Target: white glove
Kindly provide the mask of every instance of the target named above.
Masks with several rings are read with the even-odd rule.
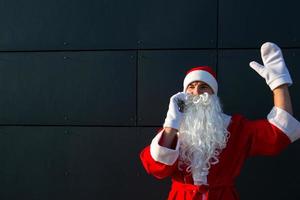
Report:
[[[180,124],[182,120],[183,116],[184,106],[188,96],[187,94],[183,92],[180,92],[174,95],[170,98],[169,109],[167,113],[163,127],[168,127],[173,128],[179,130]]]
[[[268,42],[265,42],[261,47],[261,55],[264,66],[254,61],[250,62],[249,64],[251,68],[252,68],[266,80],[266,82],[272,90],[273,90],[279,86],[284,84],[288,84],[290,85],[292,84],[292,80],[283,58],[281,50],[276,44]]]

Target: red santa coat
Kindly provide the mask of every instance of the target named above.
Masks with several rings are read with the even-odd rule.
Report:
[[[285,111],[275,107],[268,116],[268,119],[251,121],[240,115],[233,115],[227,129],[230,135],[226,148],[221,153],[219,157],[219,163],[211,166],[207,179],[207,185],[193,185],[193,181],[192,174],[188,174],[185,170],[178,170],[178,158],[179,142],[174,150],[159,146],[158,142],[161,136],[161,132],[152,140],[151,147],[149,145],[141,152],[140,157],[144,167],[148,173],[159,179],[170,177],[172,178],[172,187],[167,200],[238,200],[239,198],[235,186],[235,179],[239,174],[244,162],[248,157],[258,155],[275,155],[282,151],[286,146],[300,137],[300,123]]]

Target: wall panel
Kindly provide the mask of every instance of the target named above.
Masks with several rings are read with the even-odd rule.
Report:
[[[2,96],[0,100],[1,113],[0,118],[0,124],[60,124],[95,125],[135,125],[136,87],[136,53],[131,51],[125,52],[57,52],[7,53],[0,53],[0,92]]]
[[[167,1],[139,1],[135,0],[127,1],[118,0],[102,1],[93,0],[83,1],[79,0],[71,1],[64,0],[60,1],[43,1],[31,0],[24,2],[19,2],[15,0],[6,0],[1,3],[0,10],[0,21],[1,25],[0,40],[0,50],[5,51],[15,51],[64,50],[124,49],[151,48],[212,48],[216,47],[217,23],[217,0],[209,0],[199,1],[195,0],[184,2],[179,0]]]
[[[24,127],[0,126],[0,159],[1,163],[0,168],[0,173],[1,177],[0,184],[0,198],[3,199],[55,199],[59,200],[66,199],[121,199],[131,199],[131,197],[138,199],[135,195],[138,187],[143,188],[143,183],[139,174],[141,171],[141,165],[138,156],[141,147],[135,144],[139,142],[145,143],[146,136],[140,134],[136,128],[94,127],[55,127],[51,126],[35,127]]]
[[[262,1],[258,0],[244,1],[228,0],[230,1],[219,1],[218,34],[218,47],[225,48],[256,48],[266,41],[272,41],[277,43],[284,47],[300,47],[300,37],[299,39],[300,32],[298,20],[300,16],[298,9],[300,4],[299,1],[291,0],[284,1],[268,0]]]

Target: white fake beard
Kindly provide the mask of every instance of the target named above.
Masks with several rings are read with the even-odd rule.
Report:
[[[190,96],[186,104],[185,112],[183,121],[179,130],[180,146],[179,169],[183,170],[182,165],[188,173],[192,172],[195,185],[207,184],[207,176],[211,165],[218,163],[219,161],[218,157],[221,152],[226,146],[229,135],[224,123],[223,114],[219,100],[217,96],[205,93],[198,96]]]

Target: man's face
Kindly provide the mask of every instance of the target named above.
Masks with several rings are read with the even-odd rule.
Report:
[[[191,83],[187,86],[186,93],[193,95],[200,95],[206,92],[207,93],[210,95],[212,95],[214,93],[210,86],[204,82],[200,81],[195,81]]]

